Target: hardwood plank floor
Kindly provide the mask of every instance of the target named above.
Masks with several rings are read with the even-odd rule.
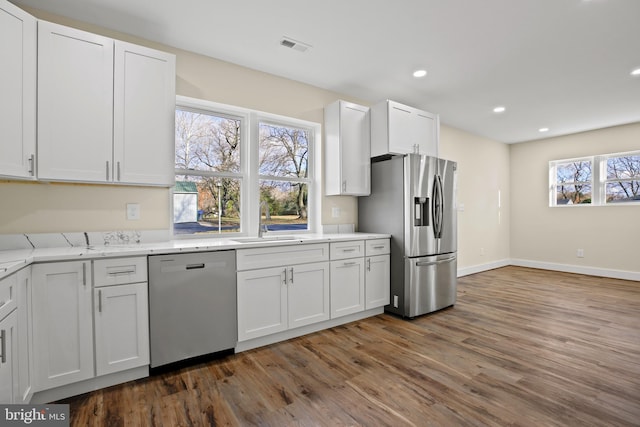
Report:
[[[452,308],[408,321],[386,314],[206,363],[68,399],[73,426],[220,426],[224,425],[311,426],[640,426],[640,282],[617,280],[515,267],[507,267],[459,278],[457,304]]]

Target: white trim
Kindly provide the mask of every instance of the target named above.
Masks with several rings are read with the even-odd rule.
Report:
[[[489,263],[481,264],[463,268],[459,268],[457,272],[457,277],[461,277],[481,272],[503,267],[510,265],[510,259],[504,259],[502,260],[494,261]]]
[[[640,272],[620,270],[583,266],[563,264],[554,263],[539,261],[519,259],[511,259],[510,265],[557,271],[611,278],[636,281],[640,281]]]

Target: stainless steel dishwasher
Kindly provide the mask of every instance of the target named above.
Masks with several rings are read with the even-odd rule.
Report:
[[[149,256],[149,301],[151,368],[191,358],[234,348],[237,343],[237,333],[236,274],[235,251],[206,252]]]

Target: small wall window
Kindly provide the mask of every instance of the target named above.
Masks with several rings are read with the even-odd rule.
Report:
[[[549,175],[550,185],[549,206],[601,205],[640,202],[640,152],[610,154],[583,158],[550,161],[549,166]]]
[[[630,154],[610,156],[605,158],[606,172],[606,179],[604,180],[605,192],[604,190],[606,203],[640,202],[640,153],[630,153]]]

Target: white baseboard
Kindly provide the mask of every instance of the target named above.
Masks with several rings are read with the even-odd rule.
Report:
[[[627,271],[584,266],[561,264],[538,261],[519,259],[511,259],[510,264],[516,266],[535,268],[588,275],[595,276],[613,278],[627,280],[640,281],[640,272]]]
[[[511,264],[511,260],[507,259],[495,261],[489,263],[472,266],[463,268],[459,268],[457,272],[457,277],[461,277],[472,274],[507,266]]]

